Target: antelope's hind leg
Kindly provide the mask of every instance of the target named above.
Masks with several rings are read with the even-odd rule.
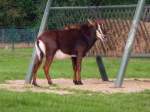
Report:
[[[42,62],[42,60],[39,60],[37,56],[36,55],[35,62],[35,63],[33,67],[32,76],[33,76],[32,79],[32,83],[34,86],[38,86],[37,81],[36,83],[37,76],[37,72]]]
[[[45,62],[44,67],[43,67],[45,75],[47,79],[49,85],[53,84],[52,83],[52,82],[51,78],[49,74],[49,70],[51,66],[53,59],[54,56],[52,54],[51,56],[47,56]]]

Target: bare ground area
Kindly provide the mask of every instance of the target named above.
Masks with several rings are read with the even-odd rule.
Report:
[[[39,83],[40,87],[35,87],[31,85],[26,85],[24,82],[24,80],[9,80],[4,84],[0,84],[0,89],[6,89],[12,91],[24,92],[26,91],[39,92],[50,93],[54,93],[62,95],[67,94],[72,94],[76,91],[72,91],[75,90],[85,91],[98,92],[110,94],[113,93],[126,93],[137,92],[141,92],[145,90],[150,90],[150,79],[125,79],[124,83],[123,84],[122,88],[115,88],[114,85],[114,80],[111,80],[107,82],[105,82],[100,79],[84,79],[83,81],[84,85],[78,85],[78,86],[73,84],[72,79],[68,79],[60,78],[58,79],[53,79],[53,83],[55,83],[51,86],[48,85],[46,80],[42,79],[39,79],[38,81],[38,85]]]

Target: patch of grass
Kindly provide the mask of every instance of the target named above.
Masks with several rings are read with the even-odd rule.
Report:
[[[92,93],[92,95],[89,95],[85,93],[76,94],[72,95],[58,95],[54,94],[38,93],[27,92],[23,93],[12,92],[1,90],[0,95],[0,111],[3,112],[14,112],[18,111],[25,112],[35,112],[33,111],[40,112],[89,112],[149,112],[150,108],[150,101],[149,103],[150,95],[150,91],[146,91],[142,93],[122,94],[114,94],[110,95],[102,94]]]
[[[12,79],[23,79],[25,76],[26,70],[27,72],[28,63],[30,59],[32,50],[30,49],[16,49],[15,51],[7,50],[0,49],[0,75],[1,79],[0,77],[0,82],[5,80]]]
[[[17,92],[12,92],[4,90],[0,90],[0,112],[15,112],[19,111],[24,112],[77,112],[149,112],[150,108],[150,91],[146,91],[141,93],[117,94],[113,94],[109,95],[100,93],[94,93],[86,91],[75,91],[71,90],[76,94],[68,95],[59,95],[53,94],[25,92],[21,93]],[[17,79],[24,79],[31,57],[32,49],[17,49],[13,52],[9,50],[0,49],[0,84],[6,80]],[[126,73],[126,77],[135,77],[150,78],[150,59],[131,59]],[[52,66],[51,70],[52,78],[64,77],[71,78],[73,73],[70,60],[65,60],[59,61],[55,60]],[[85,78],[98,78],[99,74],[97,66],[94,58],[85,58],[83,62],[82,77]],[[120,62],[120,59],[116,58],[103,58],[109,77],[114,78],[118,70]],[[45,78],[45,77],[41,68],[38,74],[39,78]],[[53,85],[56,87],[57,89],[57,85]]]
[[[10,50],[8,50],[0,49],[0,82],[2,82],[6,80],[19,79],[24,79],[29,65],[32,53],[32,49],[17,49],[13,52]],[[126,74],[126,77],[149,78],[150,78],[150,59],[131,59],[128,66]],[[68,59],[64,60],[54,60],[50,73],[53,79],[54,78],[62,77],[67,78],[72,78],[73,74],[72,65],[70,60]],[[98,78],[99,76],[99,72],[96,63],[95,58],[84,58],[82,66],[82,77],[85,78]],[[108,75],[111,78],[115,78],[119,68],[120,63],[120,59],[118,58],[103,58]],[[38,76],[41,78],[45,78],[45,76],[41,66],[41,68],[38,73]]]

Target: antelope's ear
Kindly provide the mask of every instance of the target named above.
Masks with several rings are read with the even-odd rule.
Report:
[[[92,25],[94,25],[94,22],[92,20],[88,19],[87,18],[88,23]]]

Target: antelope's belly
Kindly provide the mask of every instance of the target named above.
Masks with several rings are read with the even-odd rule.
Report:
[[[73,57],[76,57],[76,55],[71,55],[64,53],[60,50],[57,50],[54,57],[55,59],[59,59],[59,60]]]

